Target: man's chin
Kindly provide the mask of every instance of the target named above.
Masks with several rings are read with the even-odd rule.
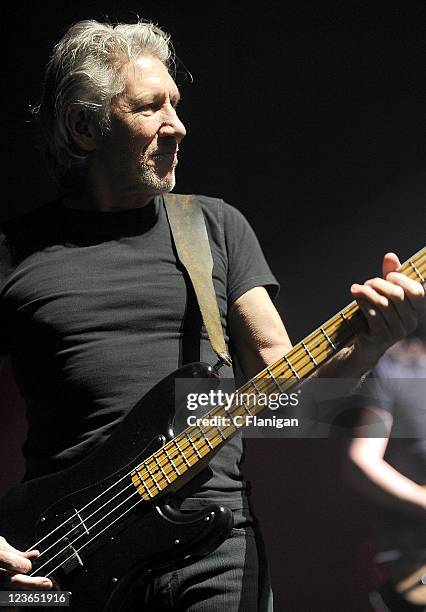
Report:
[[[145,173],[141,178],[141,182],[148,192],[152,195],[158,195],[162,193],[166,193],[171,191],[174,189],[176,182],[175,175],[174,171],[164,176],[160,176],[156,174],[150,173],[148,177]]]

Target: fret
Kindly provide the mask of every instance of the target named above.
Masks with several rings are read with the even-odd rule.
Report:
[[[162,489],[160,485],[158,483],[152,471],[149,467],[147,461],[146,463],[145,461],[144,466],[154,483],[154,484],[161,493]]]
[[[177,449],[179,454],[177,455],[180,457],[184,460],[184,463],[186,463],[187,467],[191,467],[191,465],[189,461],[187,459],[184,450],[182,453],[182,450],[174,439],[174,440],[171,441],[175,446]]]
[[[422,284],[426,282],[425,279],[416,266],[411,260],[408,260],[408,262],[417,276],[418,276]]]
[[[266,369],[266,370],[273,381],[275,385],[281,393],[285,393],[284,392],[282,388],[274,376],[272,372],[268,366]]]
[[[156,454],[154,454],[152,458],[153,458],[160,471],[168,484],[171,484],[172,481],[169,478],[167,474],[161,465],[161,464],[158,459]]]
[[[253,415],[250,410],[245,401],[243,400],[241,404],[240,404],[238,400],[241,396],[237,396],[237,405],[242,407],[248,415],[252,417]]]
[[[169,454],[167,448],[167,446],[164,446],[163,449],[166,456],[172,466],[174,470],[177,474],[179,477],[181,474],[181,473],[178,468],[175,464],[173,459]]]
[[[289,360],[286,355],[283,357],[286,362],[290,368],[294,376],[297,380],[300,380],[300,377]]]
[[[138,467],[136,467],[135,470],[136,473],[140,483],[148,495],[148,497],[153,498],[154,496],[151,492],[149,488],[147,487],[141,474]]]
[[[216,425],[216,428],[219,434],[223,441],[225,441],[227,439],[225,435],[222,431],[220,425]]]
[[[301,344],[307,354],[315,366],[319,365],[318,364],[313,355],[305,343],[305,342],[302,341]]]
[[[320,330],[325,338],[332,348],[334,352],[337,350],[336,347],[332,341],[323,327],[321,325]]]
[[[339,314],[345,323],[349,328],[351,332],[351,334],[355,336],[356,335],[356,331],[355,330],[350,322],[350,320],[346,317],[342,311]]]
[[[201,436],[210,448],[212,451],[214,447],[208,438],[208,435],[205,435],[203,430],[202,429],[202,428],[197,425],[196,426],[196,430],[197,428],[201,435]]]
[[[253,379],[249,381],[249,383],[255,390],[258,395],[262,394],[257,384],[255,379]]]
[[[184,433],[190,443],[190,444],[195,451],[199,459],[200,457],[200,460],[203,456],[199,451],[196,445],[189,434],[185,431],[182,433]]]

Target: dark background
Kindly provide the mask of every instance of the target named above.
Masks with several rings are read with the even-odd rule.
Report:
[[[293,341],[300,339],[350,301],[349,284],[380,273],[381,256],[390,249],[405,259],[424,245],[426,176],[425,122],[426,6],[423,1],[403,2],[266,2],[249,5],[245,2],[110,2],[23,2],[3,7],[2,27],[3,110],[1,114],[4,178],[0,220],[37,206],[56,194],[34,145],[34,135],[27,108],[38,100],[44,67],[52,46],[71,23],[84,18],[134,20],[136,13],[159,24],[172,34],[178,55],[194,77],[193,85],[182,76],[180,86],[184,97],[179,112],[188,130],[180,155],[177,190],[220,196],[239,207],[253,224],[272,268],[283,286],[277,302]],[[246,463],[247,477],[252,481],[254,503],[265,534],[278,611],[362,612],[370,610],[366,593],[378,580],[371,570],[373,509],[350,489],[341,476],[339,464],[344,442],[335,440],[250,440]],[[1,422],[0,445],[0,490],[4,490],[21,476],[22,465],[18,450],[24,433],[23,411],[7,367],[0,377]]]

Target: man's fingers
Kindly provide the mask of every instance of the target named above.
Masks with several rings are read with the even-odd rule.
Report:
[[[392,272],[387,275],[386,281],[391,283],[395,286],[398,286],[402,288],[407,299],[418,314],[422,315],[425,307],[425,302],[424,298],[425,294],[425,290],[422,284],[409,278],[405,275],[397,272]]]
[[[30,573],[32,568],[31,560],[39,556],[39,550],[32,550],[24,552],[17,549],[10,545],[4,537],[0,537],[0,584],[3,588],[16,589],[38,589],[47,590],[53,588],[52,582],[48,579],[44,577],[31,577],[25,574]]]
[[[36,558],[40,555],[40,551],[35,549],[36,550],[32,550],[25,552],[21,553],[28,559],[32,559]]]
[[[387,316],[385,317],[381,308],[372,304],[371,300],[358,297],[356,297],[359,306],[364,315],[367,320],[369,333],[383,342],[390,345],[394,340],[396,335],[401,338],[405,336],[405,330],[399,317],[393,307],[388,308]]]
[[[17,573],[10,576],[9,585],[10,583],[11,590],[18,589],[32,589],[51,590],[53,586],[52,582],[48,578],[42,577],[30,577],[24,574]]]
[[[393,298],[402,301],[404,300],[404,289],[400,286],[392,283],[384,279],[378,277],[371,279],[367,280],[364,284],[372,288],[376,291],[381,295],[392,299]]]
[[[22,554],[11,547],[10,546],[10,550],[0,550],[0,568],[7,570],[11,572],[18,572],[23,573],[30,572],[32,567],[31,561]]]
[[[418,317],[424,313],[425,304],[423,287],[417,282],[396,271],[388,274],[388,280],[377,278],[367,280],[363,285],[353,285],[352,294],[358,301],[363,300],[370,303],[371,309],[379,310],[387,324],[393,331],[393,335],[395,340],[414,330],[418,322]],[[364,307],[362,311],[366,314]]]

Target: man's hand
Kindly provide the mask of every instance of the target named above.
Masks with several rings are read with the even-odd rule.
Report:
[[[351,290],[352,295],[357,301],[368,322],[368,331],[357,338],[355,349],[364,362],[373,366],[386,350],[396,342],[415,330],[420,316],[425,314],[425,293],[423,285],[396,271],[402,266],[397,256],[393,253],[387,253],[383,260],[383,278],[368,279],[363,285],[356,284],[352,285]]]
[[[49,579],[42,577],[30,577],[26,574],[31,573],[32,565],[30,560],[36,558],[40,553],[36,550],[32,550],[27,552],[23,552],[16,549],[7,542],[5,538],[0,536],[0,588],[4,589],[17,590],[22,589],[47,590],[52,589],[53,585]]]

